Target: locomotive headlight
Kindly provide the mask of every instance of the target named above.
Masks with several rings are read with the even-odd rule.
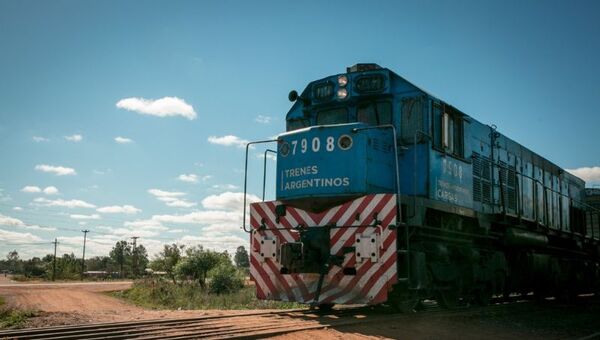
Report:
[[[337,90],[337,95],[338,99],[345,99],[347,97],[348,93],[346,89],[345,88],[341,88]]]
[[[343,75],[340,75],[337,80],[338,80],[338,85],[344,87],[342,86],[346,86],[348,84],[348,80],[347,76]]]
[[[353,138],[347,135],[342,135],[338,140],[338,144],[339,148],[343,150],[347,150],[351,148],[353,144]]]
[[[290,146],[288,142],[283,142],[280,147],[279,149],[279,153],[284,157],[285,157],[288,155],[290,150]]]

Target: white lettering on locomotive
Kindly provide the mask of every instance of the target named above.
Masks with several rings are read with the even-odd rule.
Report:
[[[304,138],[299,141],[297,140],[291,140],[290,143],[292,147],[291,152],[292,156],[296,154],[298,143],[300,143],[300,153],[304,154],[309,150],[317,154],[321,149],[321,139],[318,137],[313,137],[310,141]],[[333,152],[336,146],[335,142],[335,138],[331,136],[325,137],[325,146],[326,144],[325,150],[328,152]]]

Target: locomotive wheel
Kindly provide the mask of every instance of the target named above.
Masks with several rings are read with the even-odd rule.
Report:
[[[409,291],[405,291],[399,287],[397,285],[394,290],[388,295],[388,300],[387,304],[397,312],[406,313],[413,313],[419,308],[421,299],[417,293]]]
[[[332,303],[322,303],[324,304],[319,304],[318,307],[319,311],[326,312],[328,312],[332,310],[334,306],[334,304]]]
[[[448,309],[452,309],[456,308],[459,304],[460,300],[460,296],[459,291],[455,284],[447,288],[438,290],[437,299],[438,304],[443,308]]]
[[[420,298],[419,298],[415,296],[411,297],[407,297],[403,300],[395,302],[394,308],[398,311],[402,313],[414,313],[419,308],[420,304]]]
[[[482,284],[480,288],[475,292],[475,302],[478,304],[482,306],[486,306],[490,304],[491,300],[493,294],[491,285],[487,282]]]

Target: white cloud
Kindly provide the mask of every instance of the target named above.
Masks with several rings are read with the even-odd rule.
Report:
[[[153,230],[163,231],[168,229],[159,221],[151,219],[146,219],[144,220],[138,220],[125,222],[124,225],[126,227],[138,229]]]
[[[53,195],[58,193],[58,189],[56,187],[52,186],[47,187],[42,190],[40,187],[34,186],[26,186],[21,189],[22,192],[29,193],[38,193],[42,192],[45,194],[49,195]]]
[[[273,161],[276,161],[277,159],[276,155],[270,152],[265,153],[267,154],[263,153],[256,154],[257,158],[264,159],[266,154],[266,158]]]
[[[567,169],[565,170],[569,172],[576,176],[577,176],[590,183],[600,183],[600,166],[595,166],[593,167],[583,167],[575,169]]]
[[[124,144],[132,143],[133,141],[132,139],[124,137],[118,136],[114,138],[115,143]]]
[[[49,186],[45,188],[44,187],[43,192],[48,195],[53,195],[58,193],[59,192],[57,188],[53,186]]]
[[[164,201],[167,206],[172,207],[188,208],[193,207],[197,205],[197,203],[186,201],[188,200],[173,199],[175,200],[171,199],[167,200],[163,199],[160,201]]]
[[[155,196],[158,200],[164,202],[167,206],[172,207],[189,208],[197,205],[196,203],[190,202],[183,198],[186,194],[182,192],[170,192],[157,189],[149,189],[148,191],[151,195]]]
[[[238,223],[241,219],[242,211],[218,211],[197,211],[181,215],[153,215],[151,219],[162,223],[183,224],[197,224],[206,225],[218,223]]]
[[[208,142],[212,144],[215,144],[225,146],[235,146],[240,148],[244,148],[249,142],[248,140],[242,139],[236,136],[232,135],[227,135],[225,136],[220,137],[214,136],[209,136],[208,138]]]
[[[39,136],[33,136],[32,139],[34,142],[45,142],[50,141],[48,140],[50,139]]]
[[[82,220],[97,220],[101,218],[99,214],[83,215],[85,214],[71,214],[70,217],[71,219]]]
[[[142,211],[139,209],[131,205],[125,205],[121,206],[115,205],[113,206],[107,206],[96,209],[96,211],[103,213],[118,213],[131,214],[135,214]]]
[[[178,179],[181,181],[191,183],[197,183],[198,181],[198,176],[195,174],[182,174],[178,176]]]
[[[115,104],[118,108],[136,112],[140,114],[144,114],[161,117],[181,116],[190,120],[196,119],[197,115],[193,107],[187,103],[182,99],[175,97],[164,97],[156,100],[152,99],[138,98],[132,97],[130,98],[125,98],[120,100]]]
[[[25,226],[25,223],[22,221],[16,218],[14,218],[1,214],[0,215],[0,225],[9,226]]]
[[[39,171],[53,173],[59,176],[70,175],[76,175],[76,171],[72,168],[60,166],[55,166],[43,164],[35,165],[35,169]]]
[[[187,232],[187,229],[172,229],[167,231],[169,233],[182,233]]]
[[[14,209],[12,210],[19,211],[23,211],[23,208],[18,206],[16,206],[12,208]]]
[[[83,138],[83,136],[79,134],[73,134],[75,135],[68,136],[64,136],[64,137],[67,141],[76,142],[80,142]]]
[[[209,249],[217,251],[227,251],[231,255],[235,254],[235,250],[239,245],[243,245],[248,246],[248,241],[240,236],[228,234],[212,233],[204,233],[199,236],[192,236],[188,235],[181,238],[180,241],[185,244],[201,244],[205,249]]]
[[[213,195],[209,196],[202,200],[202,204],[204,208],[208,209],[242,211],[243,209],[243,202],[244,194],[240,192],[227,192],[217,195]],[[250,194],[246,194],[246,202],[247,204],[255,202],[259,202],[261,200],[258,196]]]
[[[270,123],[272,118],[270,116],[258,115],[255,119],[256,122],[263,124],[268,124]]]
[[[217,184],[212,186],[212,189],[219,190],[238,190],[239,188],[240,187],[232,184]]]
[[[49,200],[45,198],[37,198],[33,201],[37,204],[41,206],[55,207],[78,208],[95,208],[96,206],[90,203],[80,200],[75,199],[69,200],[58,199],[54,200]]]
[[[22,188],[21,191],[27,193],[40,193],[41,191],[41,189],[39,187],[35,186],[26,186]]]
[[[34,235],[30,233],[26,233],[14,232],[1,229],[0,230],[0,239],[3,243],[20,242],[25,242],[42,241],[42,239],[38,236]]]
[[[206,175],[202,177],[202,181],[206,182],[207,181],[211,179],[212,178],[214,177],[211,175]]]
[[[56,230],[56,228],[48,227],[43,227],[36,225],[28,225],[21,220],[19,219],[0,214],[0,225],[5,226],[10,226],[17,227],[34,230],[47,231],[52,231]]]
[[[182,192],[171,192],[165,191],[158,189],[149,189],[148,192],[152,195],[156,196],[157,197],[178,197],[185,196],[186,194]]]

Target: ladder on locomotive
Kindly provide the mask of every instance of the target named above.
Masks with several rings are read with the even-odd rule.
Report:
[[[399,220],[396,227],[398,236],[397,245],[398,271],[398,283],[402,283],[408,285],[410,281],[410,253],[409,230],[409,225]]]

